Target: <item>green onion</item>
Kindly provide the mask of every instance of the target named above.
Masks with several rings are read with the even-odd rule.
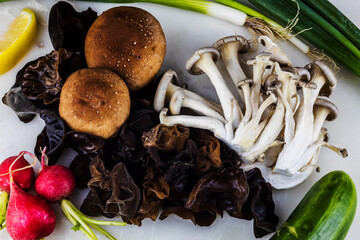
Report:
[[[320,15],[341,32],[360,49],[360,30],[340,11],[328,0],[301,0],[310,7]]]
[[[356,57],[360,58],[360,50],[348,39],[337,29],[333,26],[326,20],[317,13],[307,5],[305,4],[300,0],[287,0],[285,1],[295,9],[298,10],[298,8],[300,8],[300,12],[305,16],[311,21],[315,23],[327,32],[338,41],[354,54]],[[300,17],[299,20],[301,21]]]
[[[356,75],[360,76],[360,59],[358,58],[342,44],[327,32],[300,11],[298,17],[298,21],[293,28],[294,31],[300,33],[298,36],[321,51],[323,51],[337,62],[353,71]],[[291,4],[288,4],[293,0],[275,0],[277,1],[269,0],[248,0],[253,4],[273,19],[285,27],[298,13],[298,9]]]
[[[300,50],[304,53],[306,54],[310,54],[311,49],[308,45],[301,41],[295,36],[290,33],[287,29],[283,27],[278,23],[276,22],[264,15],[247,6],[233,0],[215,0],[220,3],[241,11],[252,17],[261,19],[270,26],[280,35],[291,42],[293,44]]]

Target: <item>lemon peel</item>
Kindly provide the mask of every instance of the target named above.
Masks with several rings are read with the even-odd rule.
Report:
[[[18,17],[15,18],[10,24],[8,29],[0,38],[0,74],[4,74],[16,65],[26,53],[32,45],[34,39],[36,34],[36,30],[37,26],[35,14],[29,9],[23,9]]]

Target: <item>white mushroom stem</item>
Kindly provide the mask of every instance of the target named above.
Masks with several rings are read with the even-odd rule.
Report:
[[[162,109],[159,116],[160,120],[160,123],[170,126],[177,124],[180,124],[186,127],[190,127],[209,130],[213,132],[215,137],[225,141],[225,142],[229,142],[229,141],[226,137],[225,129],[224,124],[220,121],[211,117],[201,116],[178,115],[176,116],[167,116],[168,108],[163,108],[165,109]]]
[[[274,172],[279,173],[290,175],[294,174],[302,167],[306,165],[306,164],[301,157],[309,146],[312,144],[313,140],[314,117],[313,112],[313,107],[320,90],[326,82],[328,80],[320,69],[315,67],[314,75],[312,76],[311,83],[316,85],[316,90],[305,86],[302,88],[303,92],[303,96],[302,101],[299,108],[298,113],[296,120],[296,130],[293,138],[290,142],[286,142],[286,143],[283,149],[280,153],[278,159],[274,168]]]
[[[240,108],[236,101],[236,106],[232,109],[231,104],[232,99],[235,99],[225,82],[212,57],[212,54],[209,52],[203,52],[201,53],[197,52],[194,54],[199,54],[199,59],[196,63],[196,67],[197,67],[206,73],[215,89],[220,102],[223,109],[225,120],[229,121],[232,114],[233,114],[233,126],[235,127],[241,122],[240,115]],[[232,113],[231,111],[235,111]]]
[[[286,71],[288,70],[292,70],[296,72],[298,72],[296,68],[289,67],[283,68],[287,70],[282,69],[278,63],[273,63],[275,64],[274,68],[276,75],[277,73],[278,79],[282,82],[282,86],[281,89],[286,100],[290,104],[293,111],[295,110],[297,103],[297,97],[296,99],[297,93],[297,83],[299,78],[299,74],[296,74],[292,72]]]
[[[305,87],[303,89],[303,97],[298,114],[296,125],[296,130],[293,138],[290,142],[286,142],[283,149],[280,153],[278,159],[274,168],[274,172],[283,174],[288,175],[292,175],[296,173],[299,169],[294,165],[298,165],[299,158],[304,152],[307,148],[312,142],[313,126],[314,117],[312,111],[315,100],[311,98],[311,93],[312,89]]]
[[[169,106],[171,114],[174,115],[179,115],[182,107],[190,109],[199,114],[202,115],[215,118],[219,120],[223,123],[224,123],[225,125],[226,121],[223,116],[211,108],[210,108],[201,102],[199,102],[186,96],[184,89],[180,89],[176,90],[171,98]]]
[[[306,164],[300,169],[296,172],[290,176],[288,175],[280,174],[272,172],[269,176],[269,181],[274,188],[279,189],[286,189],[294,187],[300,184],[306,180],[318,166],[316,164],[320,152],[321,146],[317,145],[312,145],[311,149],[308,149],[306,155],[308,155]],[[319,135],[318,142],[324,141],[326,134],[324,133]]]
[[[185,96],[194,100],[212,109],[222,115],[223,113],[223,111],[221,105],[218,104],[199,95],[193,92],[186,89],[184,89],[171,83],[170,83],[167,90],[166,94],[166,98],[171,100],[171,96],[175,93],[174,92],[179,89],[183,89],[185,93]]]
[[[176,72],[170,69],[168,71],[164,73],[158,85],[158,87],[156,91],[154,99],[154,103],[153,105],[155,110],[159,112],[165,107],[165,102],[170,100],[171,97],[177,89],[182,89],[171,82],[176,82],[178,77],[177,76]],[[220,114],[222,114],[222,110],[221,106],[196,94],[192,92],[185,89],[184,88],[185,94],[186,96],[195,100],[218,112]]]
[[[241,95],[245,104],[245,110],[244,117],[242,121],[248,122],[251,116],[252,109],[251,105],[250,96],[250,90],[249,81],[246,81],[247,77],[240,65],[238,57],[238,53],[240,48],[247,49],[244,51],[248,51],[249,46],[248,42],[244,38],[236,36],[232,36],[227,38],[221,39],[217,42],[215,44],[221,55],[221,57],[224,62],[226,68],[231,77],[232,80],[237,88],[237,89],[241,88],[243,92],[239,91],[240,97]]]
[[[263,74],[267,66],[271,65],[273,63],[270,59],[271,54],[260,54],[255,57],[255,59],[247,61],[247,64],[253,66],[253,84],[251,88],[251,95],[252,113],[252,117],[255,117],[256,114],[260,105],[261,99],[261,95],[260,91],[263,78]]]
[[[285,74],[280,68],[279,63],[273,63],[271,70],[272,70],[267,79],[267,83],[271,89],[277,95],[278,99],[275,110],[266,126],[259,137],[255,144],[249,151],[244,153],[243,157],[246,161],[251,162],[255,161],[256,159],[268,149],[277,138],[282,130],[285,122],[285,131],[284,129],[285,142],[290,141],[293,137],[295,126],[295,122],[293,116],[293,112],[290,105],[283,92],[288,92],[287,86],[289,88],[290,75]],[[269,85],[273,84],[273,86]]]
[[[269,106],[277,101],[277,98],[272,92],[267,99],[263,102],[258,110],[256,115],[248,123],[244,124],[240,124],[238,128],[236,129],[234,139],[230,142],[235,148],[237,152],[241,155],[252,147],[259,136],[261,132],[268,122],[269,118],[267,118],[260,122],[262,116],[264,112]]]
[[[319,136],[322,130],[322,128],[325,122],[325,120],[329,120],[330,121],[336,118],[338,114],[338,110],[336,106],[332,103],[329,101],[325,99],[316,99],[318,100],[314,103],[317,104],[314,108],[314,119],[313,138],[314,142]]]

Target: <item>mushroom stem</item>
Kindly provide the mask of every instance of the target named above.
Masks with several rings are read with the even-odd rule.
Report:
[[[274,172],[281,173],[286,175],[290,175],[295,174],[295,172],[300,169],[293,166],[299,164],[299,158],[304,152],[311,143],[312,142],[313,126],[314,117],[312,111],[315,100],[311,96],[311,92],[312,90],[307,87],[303,87],[303,98],[300,106],[296,123],[296,130],[293,138],[290,142],[286,142],[283,149],[280,153],[278,159],[274,168]]]
[[[321,98],[317,98],[315,102],[314,111],[314,124],[313,137],[314,141],[317,139],[321,132],[325,121],[326,120],[330,121],[335,120],[338,114],[338,109],[333,103],[326,99]]]
[[[223,116],[211,108],[210,108],[203,103],[190,98],[186,96],[184,89],[181,89],[181,88],[176,90],[171,98],[169,106],[171,114],[174,115],[179,115],[182,107],[187,108],[188,108],[201,115],[205,115],[206,116],[215,118],[219,120],[223,123],[224,123],[225,125],[226,121]]]
[[[250,45],[248,41],[244,37],[238,36],[229,36],[219,40],[213,45],[220,53],[221,57],[225,64],[225,66],[239,92],[240,95],[245,104],[245,112],[244,117],[242,121],[248,122],[251,116],[252,109],[250,99],[250,90],[249,81],[247,81],[247,77],[240,65],[238,57],[238,53],[247,53],[250,49]],[[242,93],[238,88],[242,88]]]
[[[229,139],[226,139],[226,136],[224,124],[220,121],[211,117],[201,116],[178,115],[176,116],[167,116],[168,108],[163,108],[165,109],[162,109],[159,116],[160,120],[160,123],[170,126],[177,124],[180,124],[187,127],[191,127],[195,128],[206,129],[212,131],[216,137],[222,140],[229,142]]]
[[[240,124],[238,128],[236,129],[234,138],[231,142],[235,147],[240,154],[241,155],[252,147],[262,131],[266,125],[269,119],[267,116],[264,120],[260,122],[262,116],[264,112],[269,106],[277,101],[277,97],[272,93],[270,93],[269,97],[263,102],[258,110],[256,115],[248,123],[244,124]]]
[[[251,90],[251,96],[252,112],[252,116],[253,118],[256,114],[260,105],[261,99],[261,93],[260,93],[262,81],[263,81],[263,74],[266,68],[267,67],[273,63],[270,59],[271,55],[269,54],[263,53],[256,56],[255,59],[247,61],[247,64],[253,66],[253,84]]]
[[[213,48],[204,48],[195,52],[193,56],[188,60],[187,64],[187,68],[190,69],[195,67],[201,70],[206,73],[215,89],[220,102],[223,109],[225,119],[229,122],[231,114],[233,114],[233,127],[235,127],[241,122],[240,115],[240,108],[237,102],[234,108],[231,107],[231,99],[235,99],[226,84],[222,76],[213,59],[214,53],[217,50]],[[230,111],[234,111],[233,113]]]
[[[179,87],[172,83],[177,81],[178,77],[175,71],[174,71],[170,69],[164,73],[158,85],[158,87],[156,91],[154,99],[154,103],[153,105],[155,110],[159,112],[165,107],[165,103],[167,99],[168,101],[177,89],[183,89]],[[196,94],[188,90],[184,89],[185,93],[185,97],[186,96],[199,102],[214,110],[220,114],[222,114],[222,110],[221,106]]]

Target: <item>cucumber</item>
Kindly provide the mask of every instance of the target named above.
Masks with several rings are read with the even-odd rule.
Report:
[[[281,227],[269,240],[285,240],[289,239],[310,240],[320,239],[331,240],[339,240],[344,239],[351,225],[355,215],[357,202],[356,190],[354,184],[349,175],[342,171],[332,171],[315,183]]]

